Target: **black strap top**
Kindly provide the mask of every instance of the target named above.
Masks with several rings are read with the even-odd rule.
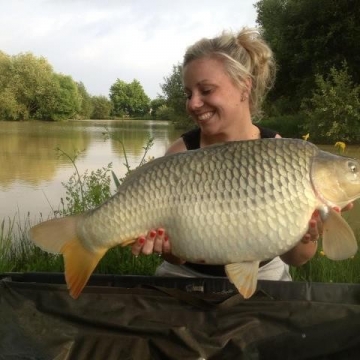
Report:
[[[200,135],[201,131],[199,127],[189,131],[181,135],[186,146],[187,150],[194,150],[200,148]],[[265,128],[255,125],[259,128],[260,132],[260,137],[263,138],[274,138],[278,133],[270,129]]]
[[[226,277],[225,269],[223,265],[207,265],[187,262],[183,265],[205,275],[217,276],[221,276]],[[200,135],[201,131],[199,127],[189,131],[181,135],[186,146],[187,150],[194,150],[200,148]],[[255,125],[260,129],[260,138],[274,138],[278,133],[270,129],[265,128]],[[268,262],[263,262],[265,263],[260,263],[260,267],[261,266]]]

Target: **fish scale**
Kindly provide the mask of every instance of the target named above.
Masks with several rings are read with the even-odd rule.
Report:
[[[105,206],[110,208],[107,213],[118,214],[118,218],[124,218],[123,211],[126,215],[126,222],[118,228],[111,227],[110,222],[102,219],[101,210],[95,211],[84,223],[83,227],[96,231],[96,223],[102,222],[108,228],[109,238],[114,239],[114,245],[121,241],[122,234],[134,238],[154,227],[164,227],[170,236],[174,252],[179,256],[195,261],[197,257],[193,255],[193,243],[205,247],[208,240],[192,229],[196,228],[213,234],[213,238],[219,237],[222,245],[217,251],[217,259],[205,259],[210,263],[218,262],[225,257],[231,262],[236,261],[226,248],[240,237],[238,227],[240,222],[249,228],[247,241],[253,244],[255,251],[251,251],[238,245],[241,252],[251,254],[243,256],[243,260],[253,260],[253,254],[261,250],[264,239],[270,241],[276,239],[266,239],[268,232],[281,243],[281,235],[288,226],[303,208],[307,208],[306,219],[296,223],[297,228],[295,232],[300,236],[305,230],[315,202],[314,197],[304,202],[300,209],[296,197],[311,186],[309,179],[311,158],[301,166],[297,161],[298,156],[296,142],[286,142],[289,146],[273,146],[274,142],[248,142],[233,143],[219,151],[219,146],[212,147],[203,152],[195,152],[193,157],[185,156],[174,157],[173,161],[159,161],[158,167],[152,164],[151,171],[144,171],[127,179],[121,187],[124,200],[114,196]],[[280,196],[289,200],[283,204],[287,209],[277,221],[277,232],[271,231],[268,218],[273,218],[273,201]],[[235,174],[232,169],[237,169],[236,173],[240,175],[237,180],[238,189],[234,189],[232,182],[230,190],[227,173]],[[271,168],[273,178],[278,178],[281,184],[269,194],[272,179],[266,175]],[[182,217],[181,225],[171,229],[168,222],[169,216]],[[271,159],[263,155],[274,150],[277,155],[280,151],[288,155],[279,161],[276,157]],[[162,181],[163,173],[170,173],[174,175],[172,180],[164,186]],[[301,183],[285,169],[295,169],[298,174],[303,174]],[[260,255],[268,257],[275,256],[279,246],[273,245],[273,251]],[[317,149],[309,144],[308,150],[316,153]],[[125,206],[112,209],[116,203],[121,203]],[[190,206],[198,201],[202,201],[200,206]],[[246,167],[241,165],[242,159],[246,159]],[[203,216],[206,208],[209,216]],[[188,205],[184,207],[184,196]],[[224,211],[228,206],[232,211]],[[217,170],[209,171],[210,167]],[[137,191],[138,186],[142,191]],[[210,192],[214,197],[208,195]]]
[[[322,151],[309,142],[293,139],[263,139],[226,143],[155,159],[134,171],[120,185],[118,193],[97,208],[86,213],[68,218],[52,220],[31,228],[31,239],[46,251],[63,252],[65,260],[65,274],[72,296],[77,297],[97,263],[108,249],[117,245],[127,245],[133,243],[138,236],[144,235],[151,229],[164,228],[171,239],[171,248],[174,255],[191,262],[204,262],[210,264],[224,264],[229,277],[245,297],[249,297],[255,290],[258,263],[282,254],[294,247],[306,233],[312,213],[317,209],[325,213],[323,243],[330,258],[341,259],[353,255],[357,250],[357,244],[353,232],[342,218],[332,210],[332,206],[343,206],[360,197],[359,163],[355,160],[338,156]],[[78,252],[83,260],[78,264],[75,257]]]

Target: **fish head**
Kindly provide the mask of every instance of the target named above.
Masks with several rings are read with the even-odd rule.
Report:
[[[318,155],[314,157],[311,169],[311,180],[316,194],[325,204],[332,207],[337,206],[341,208],[360,197],[360,161],[356,159],[337,155],[324,151],[319,151]]]

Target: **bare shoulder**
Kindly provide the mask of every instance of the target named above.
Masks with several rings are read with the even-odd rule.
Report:
[[[180,137],[173,143],[170,146],[167,150],[165,154],[166,155],[183,152],[187,151],[186,146],[182,138]]]

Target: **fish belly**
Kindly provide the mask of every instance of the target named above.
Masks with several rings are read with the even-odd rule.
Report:
[[[99,208],[89,213],[80,226],[81,237],[88,247],[110,247],[127,242],[154,228],[164,227],[171,241],[172,252],[179,257],[192,262],[203,262],[211,264],[225,264],[244,261],[269,259],[290,249],[300,240],[307,230],[310,217],[316,207],[317,201],[310,181],[310,168],[312,159],[318,150],[315,146],[301,141],[286,139],[266,139],[260,140],[229,143],[157,159],[136,170],[124,181],[116,195]]]

